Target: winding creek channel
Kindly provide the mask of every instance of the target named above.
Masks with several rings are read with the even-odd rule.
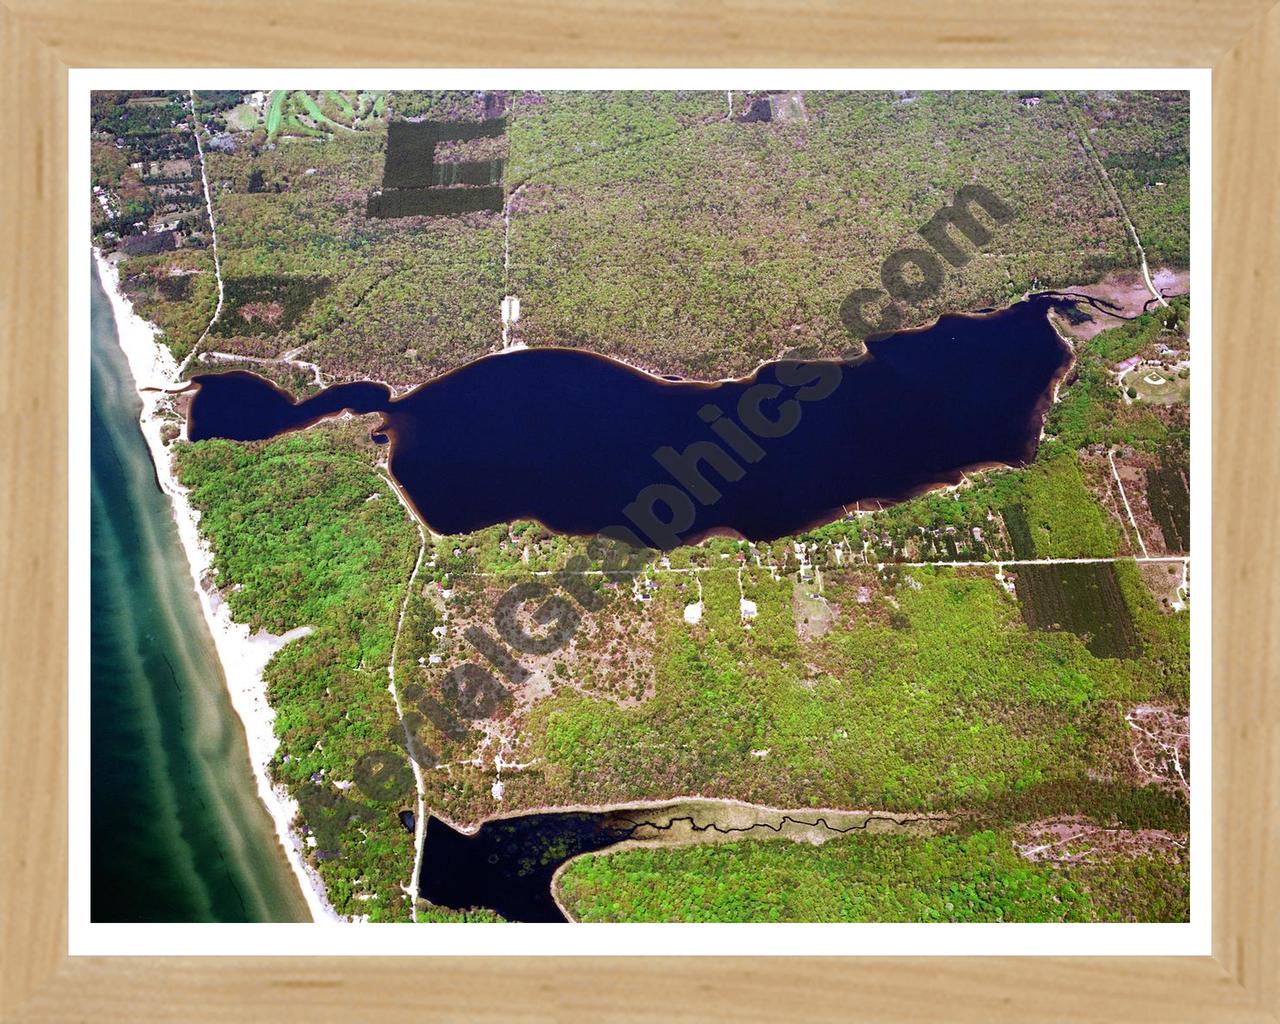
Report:
[[[427,824],[419,874],[419,895],[437,905],[454,909],[489,908],[509,921],[548,923],[569,920],[556,895],[556,877],[565,864],[582,855],[625,845],[675,845],[746,838],[783,838],[816,843],[857,832],[923,833],[945,824],[944,815],[896,815],[867,811],[771,809],[730,800],[692,798],[650,805],[642,804],[606,809],[570,809],[489,819],[467,833],[432,815]]]

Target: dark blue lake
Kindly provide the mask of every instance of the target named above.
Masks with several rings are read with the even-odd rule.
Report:
[[[1056,299],[1034,297],[992,314],[944,316],[931,327],[871,340],[866,357],[853,361],[783,361],[767,364],[749,379],[713,383],[661,380],[604,357],[576,350],[532,349],[484,357],[395,399],[383,384],[339,384],[298,403],[264,379],[245,372],[200,375],[189,412],[189,438],[267,439],[343,410],[383,414],[378,432],[390,438],[390,469],[427,524],[442,534],[462,533],[514,519],[537,519],[555,531],[576,534],[629,531],[645,546],[667,549],[722,530],[760,541],[790,535],[836,517],[858,502],[899,500],[959,479],[964,471],[992,464],[1020,465],[1032,459],[1054,386],[1072,357],[1046,318]]]

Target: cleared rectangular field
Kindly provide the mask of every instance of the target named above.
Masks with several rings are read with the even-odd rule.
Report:
[[[1024,619],[1031,628],[1038,630],[1065,630],[1085,638],[1090,653],[1103,658],[1134,658],[1142,655],[1142,645],[1111,563],[1063,563],[1047,565],[1018,565],[1016,588]]]
[[[1152,514],[1160,528],[1169,552],[1189,552],[1190,530],[1190,500],[1188,484],[1188,470],[1186,466],[1163,464],[1158,468],[1147,469],[1147,498]]]
[[[1009,506],[1003,509],[1001,514],[1012,545],[1015,557],[1019,559],[1031,559],[1036,557],[1034,544],[1023,506],[1019,504]]]

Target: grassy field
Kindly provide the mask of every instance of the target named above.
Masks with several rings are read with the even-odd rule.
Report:
[[[227,112],[226,117],[228,127],[232,130],[242,132],[252,131],[258,124],[261,115],[255,105],[244,103]]]
[[[266,142],[273,143],[283,140],[311,139],[322,140],[367,127],[379,121],[381,110],[374,111],[386,94],[325,91],[312,93],[302,90],[274,90],[269,95],[265,120]],[[247,124],[238,118],[235,123],[228,121],[228,127],[245,131],[256,127],[256,120]]]
[[[1189,400],[1190,390],[1190,376],[1180,371],[1171,371],[1158,365],[1141,364],[1123,376],[1122,385],[1136,393],[1135,398],[1141,401],[1162,404],[1184,404]]]
[[[274,140],[279,133],[283,116],[284,104],[288,94],[288,90],[275,90],[270,94],[268,112],[266,118],[266,127],[269,140]]]

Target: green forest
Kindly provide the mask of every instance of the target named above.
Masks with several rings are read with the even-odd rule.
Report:
[[[200,527],[214,550],[214,580],[237,621],[279,635],[304,625],[312,631],[282,648],[267,667],[267,697],[276,712],[275,728],[280,744],[271,773],[301,805],[299,825],[307,841],[307,853],[325,881],[329,901],[339,913],[379,920],[407,920],[408,905],[399,887],[407,881],[414,858],[413,839],[398,822],[397,811],[416,806],[412,778],[403,759],[376,795],[352,784],[359,764],[373,751],[396,750],[385,738],[400,725],[388,688],[387,670],[399,607],[416,554],[417,531],[374,464],[373,446],[358,424],[327,424],[269,443],[246,445],[216,440],[175,447],[178,476],[201,514]]]
[[[1186,94],[1047,94],[1032,108],[1016,93],[816,92],[790,95],[770,121],[744,120],[754,93],[637,92],[270,93],[262,110],[229,94],[196,94],[203,126],[217,142],[205,155],[226,281],[277,279],[279,289],[322,279],[335,283],[300,319],[281,322],[264,343],[262,325],[237,333],[236,304],[229,302],[217,349],[263,355],[303,350],[332,379],[371,378],[413,385],[499,347],[502,296],[519,295],[523,312],[510,340],[527,344],[584,346],[657,372],[712,379],[739,374],[794,347],[837,355],[858,347],[840,322],[840,304],[853,288],[880,288],[880,264],[888,254],[920,241],[919,229],[971,182],[988,188],[1017,213],[960,267],[948,266],[940,291],[925,302],[895,308],[903,326],[927,323],[940,312],[1004,305],[1030,289],[1075,287],[1138,264],[1115,203],[1079,140],[1083,131],[1144,239],[1152,265],[1187,266]],[[380,207],[388,122],[410,119],[476,123],[499,116],[506,119],[500,149],[440,151],[446,160],[505,158],[506,212],[480,211],[454,216],[370,217]],[[104,106],[96,127],[95,176],[143,217],[151,194],[118,159],[163,107]],[[182,356],[194,340],[186,323],[209,322],[208,289],[149,303],[149,315],[166,322],[166,341]]]
[[[565,654],[566,684],[532,706],[515,730],[528,739],[508,758],[532,762],[526,770],[506,776],[501,806],[490,796],[485,769],[456,766],[427,780],[434,799],[463,820],[476,821],[501,809],[573,803],[623,803],[689,792],[742,799],[777,807],[866,806],[915,811],[986,806],[999,820],[1076,810],[1085,791],[1094,790],[1094,809],[1105,819],[1134,798],[1124,708],[1140,701],[1184,702],[1187,695],[1187,618],[1160,614],[1137,575],[1118,565],[1119,591],[1141,641],[1141,657],[1096,657],[1083,638],[1066,631],[1036,632],[1024,623],[1017,598],[997,585],[989,571],[940,569],[824,571],[824,599],[834,618],[823,636],[806,636],[796,627],[796,580],[746,568],[740,585],[758,609],[749,625],[740,618],[738,570],[731,566],[698,574],[703,617],[691,626],[681,613],[698,594],[689,577],[653,570],[653,599],[632,611],[628,626],[653,639],[628,643],[652,654],[653,693],[634,706],[583,691],[582,674]],[[470,614],[482,615],[521,574],[508,572],[496,583],[483,576],[450,576],[450,635],[417,648],[444,655],[440,667],[423,670],[426,685],[471,654],[454,633]],[[428,730],[426,743],[450,761],[475,745],[475,737]],[[1186,806],[1160,797],[1133,818],[1178,824]],[[573,658],[600,656],[575,644]]]

